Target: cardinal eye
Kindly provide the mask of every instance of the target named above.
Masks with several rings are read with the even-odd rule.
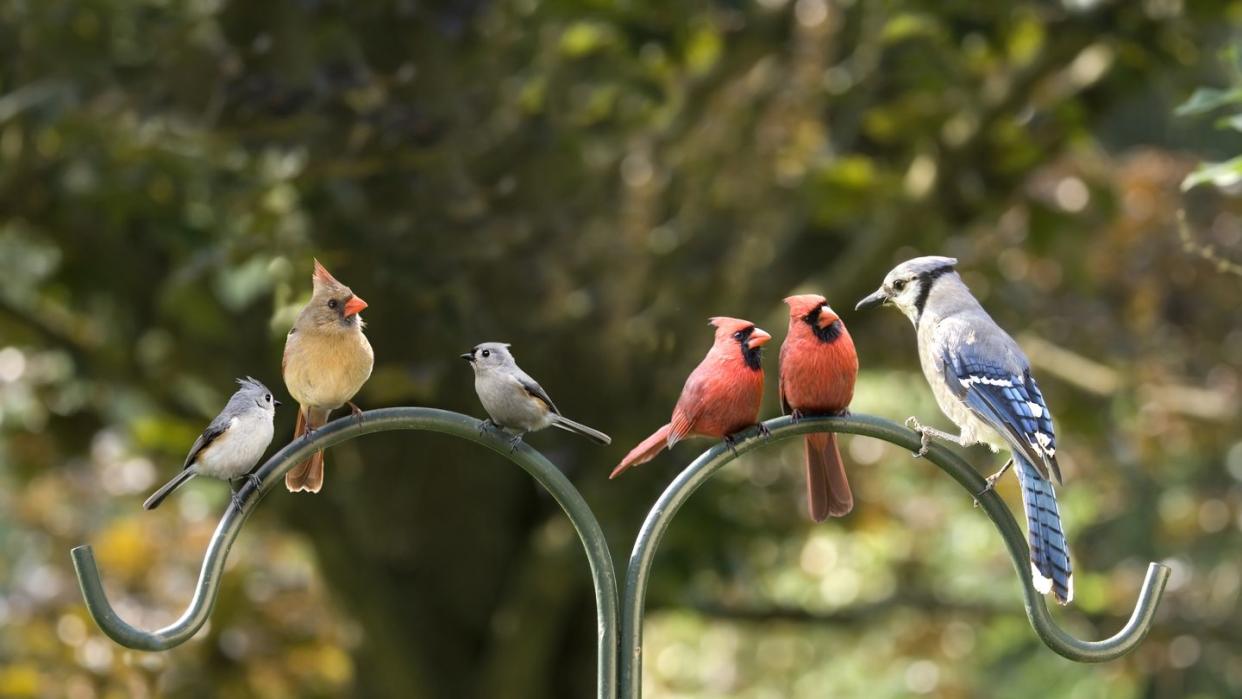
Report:
[[[483,350],[481,353],[482,357],[486,357],[485,358],[490,356],[490,350]]]
[[[734,339],[741,340],[743,339],[745,335],[743,331],[738,331],[733,334]]]
[[[328,307],[332,309],[336,309],[339,305],[337,300],[335,299],[330,299],[327,303]]]
[[[901,292],[905,288],[906,284],[906,280],[898,280],[893,283],[893,287],[894,291]]]

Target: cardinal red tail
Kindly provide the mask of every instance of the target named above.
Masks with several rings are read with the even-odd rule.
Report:
[[[672,429],[671,423],[663,426],[658,430],[630,451],[608,477],[613,479],[633,466],[647,462],[653,458],[666,447],[668,437]]]
[[[812,519],[820,523],[829,517],[840,517],[849,513],[853,507],[853,498],[838,448],[835,433],[818,433],[805,435],[805,459],[809,509]]]
[[[302,491],[317,493],[321,490],[324,479],[324,454],[321,450],[316,452],[307,460],[298,464],[288,471],[285,476],[286,487],[291,492],[298,492]],[[299,408],[294,437],[296,439],[326,423],[327,412]],[[305,415],[310,412],[309,421]]]

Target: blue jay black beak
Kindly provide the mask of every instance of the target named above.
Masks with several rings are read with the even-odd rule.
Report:
[[[889,300],[885,291],[881,288],[863,299],[857,304],[855,310],[862,310],[876,307],[883,304]]]

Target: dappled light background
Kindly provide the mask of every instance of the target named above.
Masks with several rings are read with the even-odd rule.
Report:
[[[1184,193],[1179,185],[1201,163],[1236,156],[1242,139],[1210,109],[1174,111],[1198,87],[1236,88],[1240,3],[1208,0],[951,2],[935,0],[515,1],[171,0],[0,3],[0,697],[266,696],[585,697],[594,691],[595,614],[585,559],[558,507],[512,464],[475,446],[418,432],[378,435],[330,449],[323,494],[268,496],[233,549],[216,613],[195,639],[167,654],[126,651],[104,637],[84,612],[67,551],[93,543],[110,594],[125,618],[150,629],[176,618],[188,601],[206,543],[229,498],[220,482],[194,483],[151,513],[140,502],[177,469],[193,439],[247,373],[284,398],[273,449],[288,441],[295,417],[278,372],[284,334],[309,291],[313,255],[364,298],[376,372],[356,400],[363,408],[423,404],[483,416],[459,353],[484,340],[506,341],[567,415],[614,435],[606,449],[561,432],[529,436],[573,481],[598,513],[620,565],[660,489],[708,443],[690,442],[610,483],[607,474],[629,447],[665,421],[686,375],[710,345],[709,315],[745,316],[783,338],[786,294],[822,291],[848,324],[863,358],[855,411],[946,426],[919,374],[910,324],[893,311],[852,311],[894,263],[917,254],[951,254],[983,304],[1026,347],[1058,424],[1063,513],[1076,564],[1077,599],[1057,619],[1086,638],[1113,634],[1128,614],[1149,559],[1174,568],[1155,631],[1133,656],[1102,666],[1076,665],[1049,652],[1031,632],[1001,539],[958,486],[906,452],[862,437],[842,439],[858,505],[848,518],[812,526],[804,512],[798,439],[758,450],[727,469],[691,499],[662,545],[650,593],[644,683],[646,697],[1221,697],[1242,695],[1242,425],[1239,416],[1242,276],[1222,260],[1242,260],[1236,167]],[[764,416],[778,415],[773,342]],[[1002,462],[979,447],[966,452],[984,474]],[[1014,479],[999,492],[1020,509]]]

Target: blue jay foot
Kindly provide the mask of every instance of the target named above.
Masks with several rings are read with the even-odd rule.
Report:
[[[1013,460],[1011,457],[1002,468],[985,479],[986,483],[983,489],[975,495],[974,502],[974,507],[978,508],[979,504],[978,499],[990,491],[993,491],[997,482],[1013,465]]]
[[[489,429],[499,429],[498,425],[489,418],[479,422],[478,434],[481,436],[485,434]]]
[[[243,500],[241,496],[241,490],[233,491],[230,498],[232,507],[234,507],[240,512],[244,511],[243,504]]]
[[[905,425],[913,431],[919,434],[921,443],[920,450],[911,453],[914,458],[920,458],[926,455],[929,450],[933,438],[938,438],[949,442],[960,443],[960,437],[931,427],[922,425],[913,415],[905,420]]]
[[[351,413],[353,417],[359,425],[363,422],[363,411],[355,404],[351,401],[347,401],[347,405],[350,407]]]

